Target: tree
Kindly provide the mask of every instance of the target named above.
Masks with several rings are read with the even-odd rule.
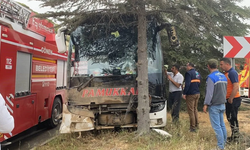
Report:
[[[149,107],[148,86],[148,76],[144,75],[148,73],[147,63],[148,65],[147,56],[147,41],[146,28],[147,24],[146,17],[145,2],[142,0],[138,0],[139,5],[137,15],[138,13],[138,61],[137,65],[138,71],[138,77],[137,81],[138,89],[138,106],[137,111],[138,117],[137,116],[138,125],[138,131],[140,134],[143,133],[148,133],[150,128],[150,124],[149,113],[150,109]]]
[[[165,59],[168,64],[176,63],[185,64],[189,61],[197,62],[197,68],[201,73],[205,80],[205,74],[208,73],[205,66],[207,58],[218,58],[222,57],[222,51],[220,47],[222,44],[222,37],[225,35],[241,35],[246,34],[248,26],[242,23],[241,20],[246,18],[250,18],[250,10],[247,8],[242,8],[236,5],[237,0],[188,0],[184,1],[180,0],[125,0],[121,1],[111,0],[80,0],[76,1],[60,0],[37,0],[43,2],[42,6],[50,6],[56,10],[41,15],[39,16],[45,18],[52,17],[62,23],[60,24],[66,26],[70,29],[73,30],[85,20],[91,17],[92,12],[108,12],[111,14],[114,12],[119,12],[119,14],[132,14],[138,17],[138,70],[138,89],[139,93],[138,98],[139,103],[138,110],[138,129],[139,133],[149,132],[149,118],[147,117],[149,112],[149,105],[147,77],[142,75],[147,73],[145,50],[147,46],[146,43],[145,28],[146,15],[150,14],[154,14],[158,16],[162,22],[170,22],[178,28],[177,32],[181,42],[181,45],[178,49],[174,48],[170,48],[169,44],[165,42],[166,34],[163,33],[163,44],[166,56]],[[110,20],[114,19],[115,15],[110,15]]]

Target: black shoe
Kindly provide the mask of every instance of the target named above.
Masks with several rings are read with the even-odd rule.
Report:
[[[230,142],[232,141],[232,137],[230,136],[231,137],[227,137],[227,141]]]
[[[227,139],[226,143],[229,144],[235,143],[239,143],[239,137],[227,137]]]
[[[195,132],[197,132],[196,129],[190,129],[189,132],[197,133]]]
[[[227,137],[226,145],[227,144],[231,144],[232,140],[232,137]]]

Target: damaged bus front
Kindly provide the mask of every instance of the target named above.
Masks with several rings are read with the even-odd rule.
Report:
[[[137,117],[136,110],[138,103],[137,94],[137,70],[136,66],[137,60],[137,25],[115,24],[106,26],[105,24],[84,24],[71,33],[70,49],[68,59],[74,52],[74,61],[68,60],[67,89],[67,103],[63,105],[63,118],[60,130],[61,133],[66,133],[84,131],[96,129],[104,129],[118,127],[137,127]],[[162,127],[166,125],[166,104],[164,79],[163,60],[160,37],[158,31],[159,31],[156,20],[152,19],[147,26],[148,64],[148,72],[150,103],[150,127]]]

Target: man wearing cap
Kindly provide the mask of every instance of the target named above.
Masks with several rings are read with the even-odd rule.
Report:
[[[218,71],[217,67],[218,65],[218,61],[214,59],[210,59],[207,66],[210,73],[207,78],[206,83],[206,95],[205,97],[203,110],[206,114],[208,108],[210,121],[213,128],[216,134],[217,142],[217,149],[221,150],[225,149],[225,145],[227,138],[227,133],[224,121],[224,119],[223,115],[225,111],[226,96],[227,90],[227,79],[225,75]]]
[[[190,132],[196,132],[196,129],[197,131],[199,125],[198,116],[198,111],[197,109],[198,105],[198,101],[200,97],[200,89],[199,91],[201,77],[199,73],[194,69],[194,64],[192,63],[187,63],[186,67],[187,71],[185,74],[185,87],[183,91],[183,99],[185,99],[187,104],[187,110],[189,115],[190,121]]]

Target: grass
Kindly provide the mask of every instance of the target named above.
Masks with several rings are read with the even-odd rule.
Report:
[[[200,128],[197,133],[191,133],[188,131],[189,127],[189,120],[188,116],[186,112],[181,112],[180,117],[180,123],[178,126],[170,122],[171,118],[168,113],[168,121],[167,126],[162,129],[172,134],[172,138],[163,137],[156,133],[152,131],[151,134],[145,135],[138,138],[134,131],[127,130],[123,130],[119,132],[115,132],[110,130],[104,130],[96,132],[82,132],[82,138],[77,139],[79,133],[66,134],[62,134],[57,138],[46,144],[42,146],[37,148],[36,150],[167,150],[165,149],[174,150],[209,150],[215,148],[216,144],[216,139],[215,134],[210,124],[208,114],[200,112],[199,113]],[[240,143],[236,144],[226,145],[226,150],[246,150],[250,145],[250,128],[249,130],[250,118],[249,120],[250,109],[245,109],[239,112],[239,120],[241,135]],[[227,127],[228,135],[230,135],[230,129],[227,121],[225,120]]]

